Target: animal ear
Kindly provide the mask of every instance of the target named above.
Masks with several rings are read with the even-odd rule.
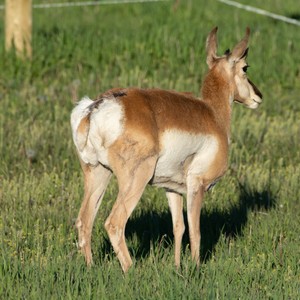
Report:
[[[249,27],[247,27],[245,36],[234,48],[231,55],[230,56],[230,60],[233,62],[235,62],[245,57],[247,57],[246,56],[248,52],[248,42],[250,34],[250,30]]]
[[[218,27],[216,27],[212,29],[207,38],[206,43],[206,47],[207,57],[206,61],[210,69],[212,68],[216,59],[218,58],[216,53],[217,51],[217,38],[216,34],[217,34]]]
[[[247,47],[244,53],[241,58],[247,58],[248,53],[249,51],[249,47]]]

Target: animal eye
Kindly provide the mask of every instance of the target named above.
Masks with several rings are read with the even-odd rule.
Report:
[[[242,68],[245,73],[248,71],[246,70],[250,67],[247,65]]]
[[[224,53],[224,55],[229,55],[230,53],[230,49],[227,49]]]

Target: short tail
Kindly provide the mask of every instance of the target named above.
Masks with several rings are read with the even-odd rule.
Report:
[[[71,114],[71,123],[73,138],[75,145],[79,152],[83,150],[87,143],[90,127],[90,119],[91,111],[90,106],[95,102],[88,98],[89,97],[84,97],[77,105],[73,110]]]

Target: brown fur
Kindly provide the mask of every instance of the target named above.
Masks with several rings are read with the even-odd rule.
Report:
[[[254,84],[247,79],[242,69],[245,64],[248,39],[250,31],[247,29],[245,38],[229,53],[222,57],[216,55],[217,44],[215,27],[207,38],[207,62],[210,69],[204,80],[202,90],[202,101],[190,93],[186,93],[156,89],[120,88],[114,88],[98,96],[94,103],[89,106],[89,115],[82,119],[77,130],[77,136],[81,142],[80,146],[84,147],[85,141],[83,137],[88,135],[90,115],[97,109],[103,99],[118,101],[124,110],[123,131],[114,143],[107,148],[108,154],[109,166],[104,166],[100,164],[93,166],[81,162],[85,178],[85,195],[77,221],[77,226],[79,233],[79,245],[89,265],[92,261],[91,248],[91,235],[94,219],[101,202],[112,172],[116,175],[119,188],[118,196],[110,214],[104,224],[114,249],[124,272],[131,266],[132,262],[125,240],[125,227],[127,221],[138,202],[146,185],[150,182],[168,188],[167,195],[172,217],[175,245],[175,266],[180,266],[180,252],[182,236],[185,228],[182,214],[183,204],[182,192],[187,191],[187,212],[192,258],[199,265],[200,239],[200,214],[205,191],[225,173],[227,166],[228,148],[230,135],[231,103],[234,99],[254,109],[261,101],[261,94]],[[170,130],[200,139],[204,136],[213,137],[217,144],[216,152],[207,168],[196,172],[191,167],[196,156],[204,153],[202,149],[197,153],[184,153],[184,160],[176,162],[181,166],[179,177],[185,180],[168,177],[155,178],[155,173],[161,152],[164,133]],[[238,76],[238,84],[234,76]]]

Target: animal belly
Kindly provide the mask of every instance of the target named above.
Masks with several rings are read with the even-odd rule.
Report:
[[[179,192],[184,193],[186,192],[186,185],[185,174],[183,164],[184,166],[184,160],[179,162],[168,158],[168,157],[163,156],[158,160],[152,183],[154,186],[162,187]]]
[[[157,186],[164,187],[180,193],[186,193],[186,180],[187,174],[201,175],[205,173],[214,159],[217,149],[217,141],[212,136],[206,135],[193,134],[175,131],[167,131],[162,137],[161,141],[162,149],[157,163],[152,183]]]

